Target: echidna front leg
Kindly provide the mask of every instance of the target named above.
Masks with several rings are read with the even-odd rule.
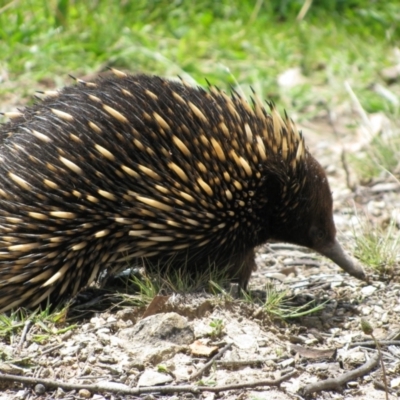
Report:
[[[255,253],[253,248],[247,252],[240,255],[237,258],[232,268],[232,272],[239,285],[240,289],[246,290],[252,273],[254,271],[257,269],[257,265],[255,261]]]

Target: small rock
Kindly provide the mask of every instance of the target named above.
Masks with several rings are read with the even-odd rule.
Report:
[[[351,381],[347,382],[347,385],[351,388],[357,388],[358,386],[358,382],[354,381]]]
[[[81,389],[80,391],[79,389],[79,397],[84,398],[91,398],[91,392],[89,390],[85,389]]]
[[[92,356],[88,357],[87,361],[91,364],[93,364],[97,362],[97,358],[95,356]]]
[[[16,393],[15,398],[15,399],[20,400],[25,400],[27,397],[29,393],[27,390],[20,390]],[[5,400],[5,397],[4,398]]]
[[[366,297],[371,296],[377,289],[377,288],[371,285],[364,287],[361,289],[361,293]]]
[[[105,391],[118,391],[125,390],[129,389],[129,386],[126,385],[118,382],[113,382],[107,381],[105,382],[100,382],[96,385],[98,386],[100,390]]]
[[[97,335],[102,334],[109,334],[110,332],[110,328],[106,327],[102,328],[101,328],[97,330]]]
[[[37,395],[44,394],[46,391],[46,389],[44,385],[42,384],[36,384],[34,390],[36,394],[39,394]]]
[[[362,315],[366,316],[370,315],[371,311],[371,307],[365,306],[366,307],[362,307],[361,312]]]
[[[63,399],[65,397],[65,393],[63,389],[61,388],[57,388],[55,395],[55,398],[58,398]]]
[[[157,343],[160,341],[165,341],[181,345],[191,343],[194,339],[194,335],[192,327],[188,324],[187,319],[175,313],[171,312],[172,313],[157,314],[147,317],[140,321],[133,327],[121,330],[118,336],[123,339],[129,340],[142,341],[147,344],[150,341]]]
[[[97,328],[104,326],[106,323],[106,322],[103,318],[97,317],[93,317],[92,319],[91,317],[90,323],[96,327]]]
[[[202,343],[201,341],[197,340],[189,346],[192,354],[193,355],[197,357],[210,357],[217,353],[218,351],[218,346],[208,346]]]
[[[110,364],[114,364],[118,363],[118,360],[111,356],[108,356],[104,355],[99,357],[99,361],[103,363]]]
[[[170,375],[162,373],[157,372],[152,370],[146,370],[140,377],[138,383],[138,387],[142,387],[153,386],[159,385],[171,382],[173,381],[173,379]]]
[[[400,388],[400,377],[398,377],[393,379],[392,379],[390,383],[390,387],[393,388]]]
[[[381,315],[382,315],[383,311],[384,311],[383,308],[377,305],[376,304],[373,308],[375,313]]]
[[[365,361],[365,356],[364,352],[358,351],[354,350],[356,351],[351,351],[347,353],[345,357],[347,361],[353,364],[353,365],[356,364],[356,365],[363,364]]]
[[[292,358],[288,358],[290,359],[285,360],[278,364],[283,368],[286,368],[295,364],[295,360]]]
[[[119,310],[116,315],[118,319],[122,320],[123,321],[130,321],[134,322],[137,318],[137,312],[134,311],[136,310],[130,309],[122,309],[124,310]]]
[[[387,182],[383,183],[378,183],[371,187],[371,191],[375,193],[390,192],[391,192],[399,190],[400,186],[397,182]],[[397,210],[393,211],[398,213],[398,211]]]

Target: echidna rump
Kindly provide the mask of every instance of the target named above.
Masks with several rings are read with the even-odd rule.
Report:
[[[71,297],[95,280],[104,269],[117,270],[126,267],[126,260],[145,259],[147,264],[161,265],[171,259],[188,263],[188,271],[205,271],[212,264],[226,271],[227,278],[236,279],[245,288],[254,267],[254,247],[271,240],[288,242],[308,247],[328,257],[353,276],[364,280],[364,271],[346,255],[337,241],[332,212],[332,197],[325,172],[305,147],[304,139],[289,118],[282,119],[273,106],[269,114],[257,99],[251,106],[235,92],[230,96],[212,87],[208,91],[178,82],[147,75],[130,76],[116,71],[112,77],[100,78],[92,83],[82,82],[49,94],[43,101],[18,113],[10,113],[11,120],[0,128],[0,312],[20,306],[33,307],[48,299],[53,305]]]

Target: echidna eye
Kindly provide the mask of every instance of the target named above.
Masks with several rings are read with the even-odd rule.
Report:
[[[313,241],[317,241],[317,242],[321,241],[325,239],[325,234],[324,230],[320,229],[316,227],[312,227],[310,230],[310,235]]]

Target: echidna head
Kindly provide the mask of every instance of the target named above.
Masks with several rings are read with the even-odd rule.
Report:
[[[277,227],[276,232],[271,232],[272,239],[308,247],[329,258],[351,275],[361,279],[366,279],[364,272],[343,250],[336,238],[336,230],[333,218],[333,206],[332,197],[328,181],[325,172],[319,163],[308,153],[307,162],[307,166],[304,171],[303,183],[300,189],[295,196],[291,197],[288,191],[289,203],[287,209],[288,214],[283,216],[283,223],[277,223],[277,221],[271,225]]]

